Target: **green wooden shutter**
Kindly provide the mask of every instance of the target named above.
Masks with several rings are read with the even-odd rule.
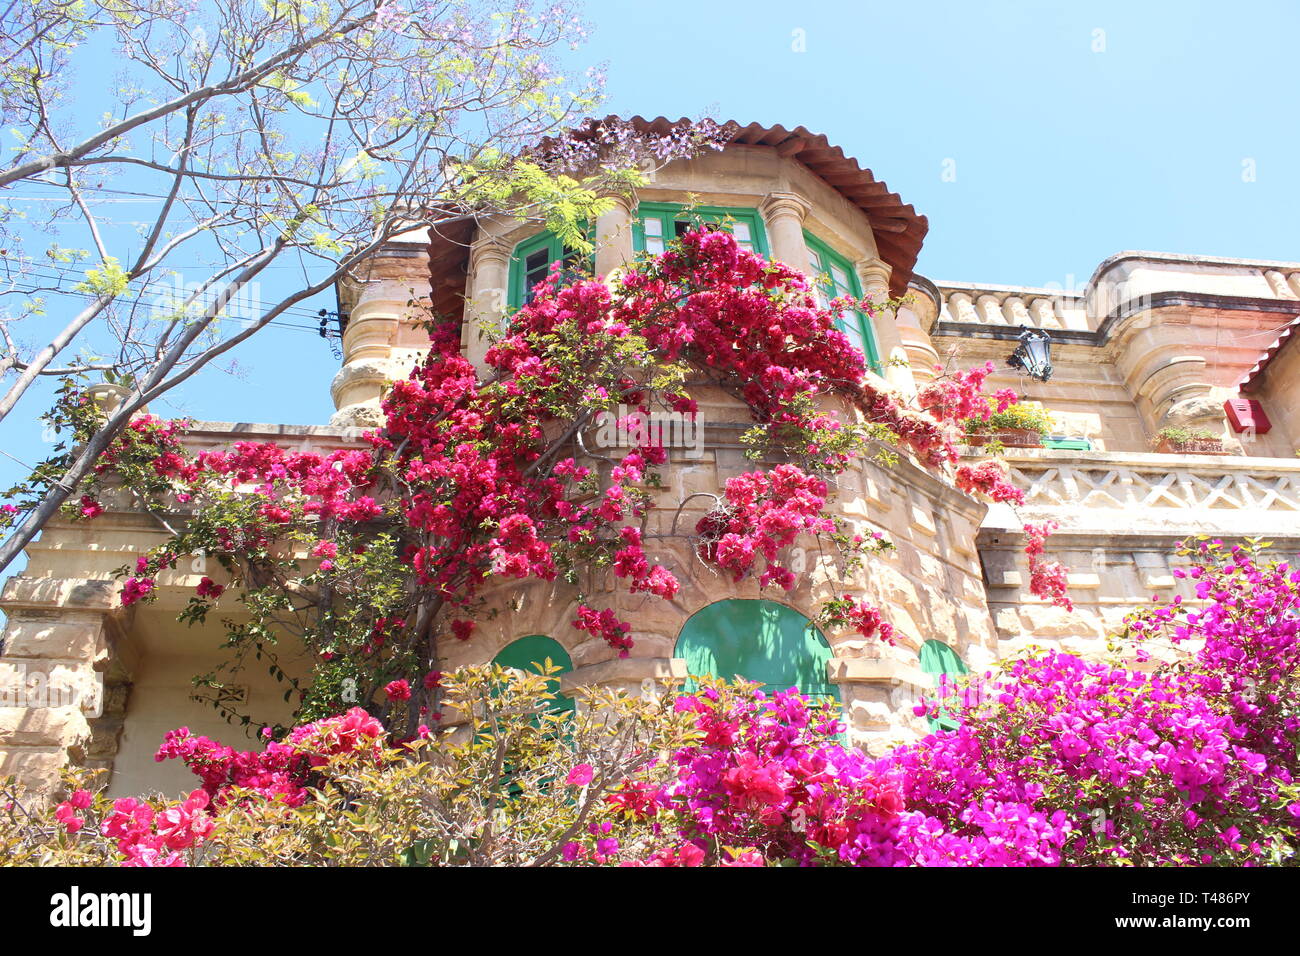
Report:
[[[565,263],[565,271],[576,277],[593,269],[592,256],[584,256],[571,249],[566,250],[563,240],[550,231],[545,231],[520,242],[515,246],[510,267],[508,295],[508,306],[519,309],[529,301],[532,288],[549,275],[552,264],[562,259]]]
[[[936,690],[939,686],[941,674],[951,678],[956,678],[969,673],[969,669],[955,650],[942,641],[932,639],[926,641],[922,646],[919,653],[921,669],[925,673],[933,676]],[[937,715],[929,717],[930,729],[955,729],[960,723],[948,708],[941,701]]]

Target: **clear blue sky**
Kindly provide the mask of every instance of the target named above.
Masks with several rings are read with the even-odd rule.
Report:
[[[597,1],[589,8],[596,26],[591,52],[608,61],[612,112],[677,116],[709,108],[717,118],[807,126],[854,156],[931,221],[918,269],[930,278],[1024,285],[1063,283],[1071,272],[1081,284],[1103,258],[1124,249],[1300,260],[1300,72],[1300,4],[1294,3],[894,3],[657,0],[653,3]],[[1255,182],[1242,182],[1243,160],[1254,159]],[[945,159],[955,161],[956,181],[942,181]],[[806,38],[806,53],[793,52],[797,30]]]
[[[718,118],[802,126],[826,134],[931,220],[918,270],[930,278],[1030,285],[1082,283],[1101,259],[1125,248],[1300,261],[1300,130],[1296,67],[1300,4],[1110,3],[1106,4],[765,2],[761,0],[592,0],[586,11],[593,28],[590,45],[571,55],[575,66],[607,61],[611,113],[680,116],[708,112]],[[271,328],[237,352],[244,377],[205,372],[157,412],[220,420],[320,424],[332,411],[327,386],[337,366],[325,342],[305,331]],[[41,456],[40,430],[29,421],[3,424],[0,448],[28,460]],[[1255,182],[1243,182],[1243,160],[1254,161]],[[16,477],[17,466],[0,462],[0,479]],[[955,181],[944,182],[945,160],[953,162]]]

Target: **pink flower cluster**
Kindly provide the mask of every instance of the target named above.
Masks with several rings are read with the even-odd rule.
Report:
[[[984,365],[958,371],[936,379],[923,387],[918,394],[918,405],[940,420],[954,422],[974,418],[987,420],[994,411],[1002,412],[1017,400],[1014,390],[1004,389],[995,392],[991,403],[982,392],[985,381],[995,370],[993,363],[989,362]]]
[[[159,810],[149,803],[133,798],[117,799],[100,824],[99,832],[115,842],[122,857],[120,865],[134,867],[172,867],[185,865],[184,851],[201,846],[212,832],[214,824],[209,811],[209,795],[203,790],[194,790],[184,802],[163,805]],[[55,809],[55,816],[71,837],[79,834],[86,822],[85,815],[93,805],[92,795],[87,790],[77,790]]]
[[[224,805],[234,789],[250,791],[257,797],[282,801],[289,807],[300,806],[306,798],[311,769],[324,765],[331,757],[342,754],[369,753],[378,759],[386,737],[383,725],[363,709],[356,707],[341,715],[320,720],[294,728],[283,742],[270,741],[262,751],[239,751],[202,736],[194,736],[184,727],[168,732],[154,760],[179,759],[202,780],[203,788],[216,806]]]
[[[955,474],[955,483],[960,490],[973,494],[982,494],[994,501],[1016,504],[1024,504],[1024,491],[1011,483],[1004,466],[996,460],[991,459],[976,465],[963,464],[957,467]]]
[[[194,790],[184,802],[167,806],[158,812],[147,803],[131,798],[115,800],[112,812],[105,817],[101,829],[104,835],[118,841],[118,848],[125,858],[123,866],[155,867],[185,865],[182,851],[201,845],[212,831],[214,824],[208,811],[209,795],[203,790]]]
[[[1027,523],[1022,527],[1028,539],[1024,550],[1029,559],[1030,583],[1029,589],[1031,593],[1067,610],[1073,610],[1073,605],[1068,595],[1068,571],[1061,563],[1044,559],[1045,541],[1058,527],[1055,522],[1049,521],[1039,525]]]
[[[629,633],[632,626],[620,620],[612,609],[595,610],[585,605],[580,605],[577,610],[577,618],[572,622],[574,627],[601,638],[612,647],[619,649],[619,657],[627,657],[629,648],[633,645]]]
[[[727,479],[724,504],[700,519],[696,529],[702,537],[701,556],[732,572],[737,582],[754,570],[759,559],[763,559],[760,585],[776,584],[792,590],[796,585],[793,573],[778,563],[780,550],[792,544],[802,534],[833,533],[835,524],[823,511],[827,494],[827,483],[792,464],[780,464],[769,472],[756,471]]]

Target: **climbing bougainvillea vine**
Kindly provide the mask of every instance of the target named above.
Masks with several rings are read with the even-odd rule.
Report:
[[[549,581],[572,589],[575,626],[627,654],[632,629],[604,599],[607,576],[647,600],[673,598],[681,585],[672,554],[697,557],[736,579],[754,575],[762,586],[792,589],[797,580],[783,554],[800,538],[831,554],[845,573],[888,544],[880,534],[838,518],[831,507],[838,475],[864,458],[910,457],[973,493],[1015,503],[1021,497],[997,463],[957,467],[960,423],[1012,401],[1010,392],[986,400],[982,392],[991,364],[938,379],[907,403],[866,372],[864,357],[834,325],[844,307],[875,311],[883,305],[842,299],[820,308],[803,274],[745,251],[724,231],[697,227],[659,256],[644,256],[616,278],[564,281],[558,269],[507,322],[478,370],[460,353],[460,322],[431,320],[429,353],[383,400],[384,425],[366,436],[367,446],[321,454],[250,441],[191,454],[179,426],[144,417],[114,445],[96,484],[77,502],[81,515],[92,517],[113,473],[153,506],[186,513],[179,533],[123,571],[122,601],[152,601],[160,573],[204,554],[209,567],[181,618],[202,621],[234,585],[247,613],[227,621],[232,669],[259,658],[282,681],[302,720],[321,719],[360,703],[386,724],[413,730],[437,712],[439,641],[472,640],[478,622],[499,610],[489,584],[505,579]],[[630,430],[639,440],[615,452],[592,446],[591,431],[604,417],[696,416],[704,396],[716,405],[730,395],[753,419],[744,437],[756,467],[727,479],[724,489],[668,506],[666,521],[650,520],[665,507],[658,490],[670,450],[652,430]],[[846,593],[830,600],[820,620],[889,641],[890,625],[863,595]],[[304,642],[315,660],[309,676],[290,674],[276,641],[285,633]],[[1057,597],[1055,578],[1044,572],[1042,593]]]

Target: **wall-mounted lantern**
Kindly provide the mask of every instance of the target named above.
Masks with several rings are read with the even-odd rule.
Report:
[[[1019,344],[1008,360],[1008,366],[1020,369],[1033,378],[1046,382],[1051,376],[1053,370],[1050,355],[1051,338],[1045,331],[1022,326],[1023,330],[1018,338]]]

